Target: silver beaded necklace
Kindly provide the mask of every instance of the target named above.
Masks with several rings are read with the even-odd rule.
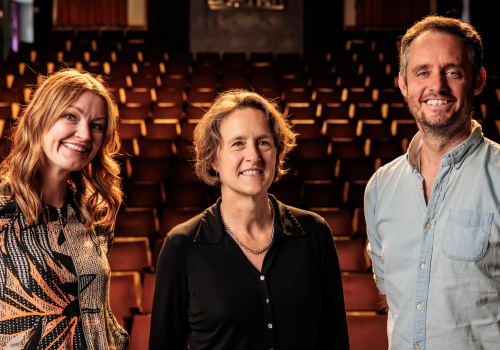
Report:
[[[266,245],[262,248],[257,250],[253,250],[247,247],[236,237],[234,235],[230,230],[224,220],[222,213],[222,201],[220,207],[221,219],[227,233],[244,249],[254,254],[258,254],[268,249],[272,242],[274,235],[274,234],[275,212],[272,204],[270,200],[269,201],[269,202],[273,216],[271,234],[269,240]]]

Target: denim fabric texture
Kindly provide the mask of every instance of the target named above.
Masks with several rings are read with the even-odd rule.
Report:
[[[405,350],[439,350],[450,349],[459,350],[500,349],[500,145],[483,137],[481,126],[473,120],[473,131],[465,141],[442,157],[440,170],[435,180],[430,198],[426,206],[423,188],[423,178],[417,169],[417,159],[422,143],[420,132],[411,141],[407,154],[380,168],[369,181],[365,194],[365,213],[369,238],[368,253],[372,260],[376,283],[381,293],[387,297],[389,312],[387,327],[390,349]]]

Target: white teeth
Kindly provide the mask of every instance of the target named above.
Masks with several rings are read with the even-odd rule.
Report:
[[[254,175],[262,173],[262,171],[258,170],[250,170],[242,172],[243,175]]]
[[[445,105],[449,102],[446,100],[429,100],[425,102],[429,105]]]
[[[63,143],[63,145],[69,148],[76,150],[80,152],[85,152],[86,149],[73,144],[67,143]]]

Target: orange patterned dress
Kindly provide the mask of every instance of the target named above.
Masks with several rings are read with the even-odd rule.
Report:
[[[14,201],[5,204],[0,212],[0,247],[2,258],[0,262],[0,349],[36,349],[87,349],[80,313],[79,293],[91,285],[97,275],[77,276],[70,246],[66,233],[65,224],[68,210],[66,205],[59,210],[52,207],[48,208],[48,223],[28,227],[23,215],[17,210]]]

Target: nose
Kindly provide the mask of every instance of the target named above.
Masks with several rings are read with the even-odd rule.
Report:
[[[261,161],[261,158],[260,151],[257,146],[258,145],[252,144],[250,144],[247,148],[246,160],[249,162],[253,163],[251,164],[256,164]]]
[[[431,79],[429,87],[430,87],[430,91],[432,91],[436,93],[446,92],[449,88],[447,80],[445,74],[434,74],[429,78]]]
[[[78,124],[76,132],[75,131],[75,136],[84,141],[92,140],[91,139],[91,134],[89,126],[87,123],[82,123],[82,122]]]

